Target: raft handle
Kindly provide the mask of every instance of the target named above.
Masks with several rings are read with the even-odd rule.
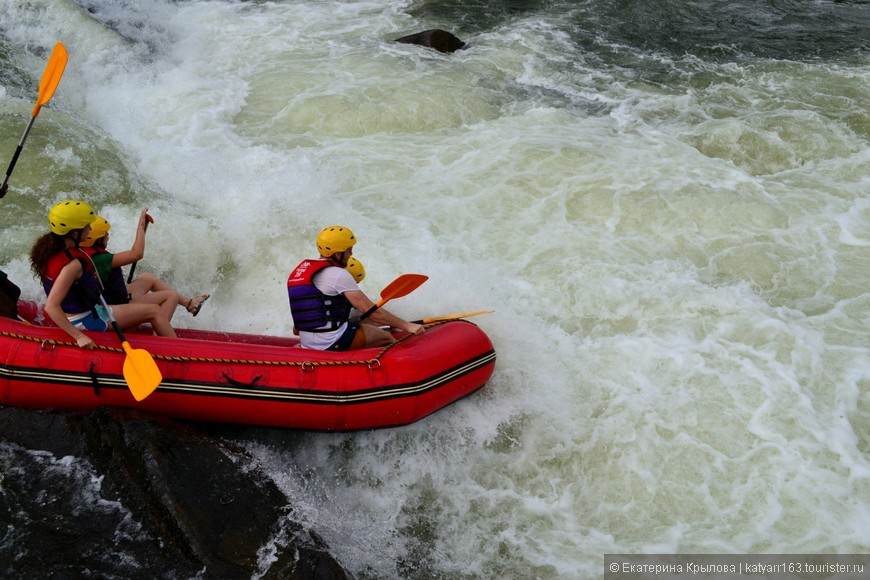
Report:
[[[99,397],[100,391],[100,386],[97,375],[95,369],[96,363],[91,360],[89,372],[93,386],[94,394]]]
[[[251,383],[245,383],[236,380],[229,376],[226,372],[222,372],[223,376],[227,381],[229,383],[237,387],[252,387],[256,386],[257,382],[262,378],[262,375],[257,375],[253,377]]]

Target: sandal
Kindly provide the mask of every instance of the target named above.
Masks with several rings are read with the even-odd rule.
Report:
[[[203,304],[210,296],[210,294],[206,293],[189,300],[188,304],[186,307],[187,311],[193,316],[196,317],[200,310]]]

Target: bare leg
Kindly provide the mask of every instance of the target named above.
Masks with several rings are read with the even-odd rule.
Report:
[[[387,346],[395,342],[393,335],[386,330],[371,324],[363,323],[360,328],[365,331],[366,341],[365,348],[380,347]]]
[[[178,295],[178,304],[184,306],[189,302],[190,298],[182,294],[177,292],[171,286],[159,279],[150,272],[146,272],[137,277],[127,286],[128,291],[133,299],[150,292],[154,292],[168,290],[174,292]]]
[[[176,299],[173,311],[177,306],[181,306],[194,316],[197,315],[202,304],[210,295],[206,294],[191,298],[177,291],[169,285],[156,277],[151,273],[147,272],[143,273],[130,283],[127,287],[133,301],[142,302],[141,298],[154,293],[170,292],[174,294]],[[162,301],[160,303],[168,309],[167,303]],[[173,314],[167,314],[168,318],[171,320]],[[155,300],[149,299],[145,302],[153,302]]]
[[[176,334],[169,321],[163,313],[159,305],[155,304],[139,303],[131,302],[131,303],[112,306],[112,312],[118,324],[121,329],[127,329],[134,328],[144,323],[150,323],[155,332],[159,336],[176,337]]]
[[[178,294],[171,290],[161,290],[159,291],[154,291],[143,294],[136,297],[132,298],[132,302],[139,303],[155,304],[159,305],[165,316],[170,323],[178,305]]]

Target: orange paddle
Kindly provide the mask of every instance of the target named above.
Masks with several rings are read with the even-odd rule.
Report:
[[[428,280],[428,276],[417,274],[403,274],[396,279],[381,291],[381,300],[362,315],[360,320],[364,320],[391,299],[397,298],[405,296],[413,291]]]
[[[4,197],[9,179],[21,152],[25,141],[42,106],[51,99],[59,83],[68,60],[68,54],[66,49],[61,43],[57,43],[50,57],[45,70],[41,79],[38,96],[31,117],[7,170],[0,191],[0,198]]]
[[[124,336],[113,315],[111,310],[101,292],[100,297],[103,306],[115,331],[122,343],[126,356],[123,366],[123,373],[129,389],[137,401],[141,401],[151,394],[159,385],[162,380],[162,375],[150,353],[143,349],[133,349]]]

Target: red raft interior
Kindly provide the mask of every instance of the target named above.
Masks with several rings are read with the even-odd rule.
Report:
[[[115,332],[89,333],[99,347],[83,351],[63,330],[47,324],[35,304],[22,302],[19,309],[26,323],[0,317],[0,404],[24,408],[88,411],[104,406],[133,408],[160,416],[188,420],[255,425],[312,430],[342,431],[396,426],[412,423],[481,388],[493,374],[496,356],[491,340],[477,325],[461,320],[437,323],[418,336],[397,335],[398,341],[389,347],[337,353],[302,349],[295,338],[176,328],[178,338],[157,337],[141,331],[124,332],[132,348],[146,350],[154,359],[163,377],[158,389],[137,403],[124,380],[123,367],[126,355]]]

